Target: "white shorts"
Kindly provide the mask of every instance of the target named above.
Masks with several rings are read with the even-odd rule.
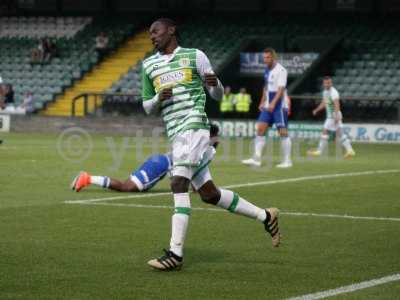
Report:
[[[200,189],[206,182],[212,180],[211,174],[209,170],[208,166],[206,166],[198,173],[194,175],[191,182],[196,191]]]
[[[332,118],[328,118],[327,120],[326,118],[323,128],[329,131],[338,131],[336,130],[343,127],[342,119],[337,122]]]
[[[209,145],[207,150],[204,154],[200,164],[195,171],[193,175],[192,180],[191,182],[195,189],[198,190],[204,185],[207,181],[212,180],[211,174],[209,170],[208,165],[210,164],[214,157],[216,152],[215,148]]]
[[[199,167],[204,154],[208,148],[210,139],[209,130],[203,129],[191,129],[177,135],[172,142],[172,157],[173,165],[171,173],[172,173],[172,176],[181,176],[190,179],[192,179],[193,176],[198,167]]]

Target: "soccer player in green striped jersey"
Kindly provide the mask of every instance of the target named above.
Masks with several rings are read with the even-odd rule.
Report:
[[[252,204],[231,191],[218,188],[214,185],[207,164],[202,171],[201,180],[192,180],[204,154],[209,144],[209,123],[205,110],[206,96],[204,86],[206,87],[211,97],[217,100],[221,99],[223,95],[223,86],[216,76],[206,55],[197,49],[179,47],[177,38],[178,34],[176,24],[171,19],[159,19],[150,26],[150,37],[155,47],[158,52],[143,61],[142,70],[142,90],[143,106],[147,114],[159,109],[166,128],[166,132],[172,146],[172,169],[171,188],[173,195],[175,209],[172,218],[172,232],[170,242],[170,247],[163,256],[151,260],[147,263],[155,269],[164,270],[179,269],[183,263],[183,247],[191,211],[191,205],[188,191],[191,182],[204,202],[218,206],[237,214],[243,215],[258,220],[263,223],[266,231],[271,235],[273,246],[277,247],[280,242],[280,234],[278,224],[278,209],[274,208],[262,209]]]
[[[323,80],[323,85],[322,100],[318,107],[313,110],[313,115],[316,116],[320,111],[325,110],[326,112],[326,120],[325,120],[322,133],[318,147],[316,150],[309,150],[308,153],[311,156],[319,156],[323,153],[326,148],[328,144],[329,136],[329,132],[336,133],[336,138],[339,138],[342,145],[345,150],[344,158],[350,158],[354,157],[356,153],[353,149],[351,144],[350,139],[347,134],[343,132],[342,113],[340,107],[340,97],[339,93],[333,86],[332,78],[326,75]]]

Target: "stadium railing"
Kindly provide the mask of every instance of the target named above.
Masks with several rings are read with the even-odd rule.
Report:
[[[73,99],[71,107],[71,116],[100,116],[109,114],[126,115],[144,115],[140,93],[112,93],[108,92],[102,93],[87,92],[79,95]],[[342,109],[345,113],[346,120],[367,122],[367,123],[379,121],[394,123],[400,123],[400,98],[380,97],[359,97],[345,96],[341,98],[342,102]],[[322,100],[320,96],[312,95],[290,95],[294,119],[305,120],[313,118],[311,114],[312,109],[316,107],[317,103]]]
[[[123,115],[144,114],[144,111],[142,107],[141,95],[132,93],[109,93],[111,92],[101,93],[88,92],[80,94],[74,98],[73,97],[71,108],[71,114],[74,118],[74,116],[89,116],[87,115],[96,116],[101,115],[109,113],[116,113]],[[81,105],[82,110],[80,111],[78,105]],[[82,112],[83,114],[77,112]]]

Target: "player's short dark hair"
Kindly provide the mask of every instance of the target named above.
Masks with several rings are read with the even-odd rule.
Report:
[[[172,19],[168,18],[160,18],[155,21],[156,22],[160,22],[168,26],[176,26],[176,22]]]
[[[333,77],[327,75],[323,77],[323,80],[331,80],[332,78]]]
[[[274,48],[268,47],[264,49],[264,53],[271,53],[271,54],[275,60],[276,58],[277,60],[278,55],[277,57],[277,53]]]
[[[217,125],[213,124],[211,124],[210,127],[210,135],[211,137],[216,136],[218,136],[219,132],[219,127]]]
[[[164,24],[165,25],[169,27],[175,27],[175,34],[174,32],[175,37],[179,40],[180,39],[180,35],[178,30],[178,26],[176,22],[173,19],[169,18],[164,18],[164,17],[156,20],[155,22],[159,22]]]

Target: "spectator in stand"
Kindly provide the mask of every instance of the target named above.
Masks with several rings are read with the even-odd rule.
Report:
[[[31,63],[34,64],[38,63],[42,63],[48,60],[49,60],[49,50],[47,41],[44,38],[40,40],[36,48],[33,48],[31,52]]]
[[[5,107],[5,101],[4,103],[5,97],[5,89],[3,84],[2,83],[2,79],[0,76],[0,110],[4,109]]]
[[[7,84],[6,86],[5,84],[5,97],[4,102],[6,107],[11,106],[13,107],[14,105],[14,92],[11,84]]]
[[[101,32],[96,38],[96,50],[100,58],[104,57],[106,54],[108,50],[108,46],[109,40],[107,36],[104,32]]]
[[[4,110],[11,112],[15,110],[14,103],[14,92],[11,85],[9,84],[4,84],[0,86],[0,107],[3,111]]]
[[[41,53],[38,47],[31,49],[31,64],[36,64],[41,62]]]
[[[44,58],[44,53],[45,43],[45,39],[41,39],[39,42],[38,46],[37,47],[39,55],[39,58],[40,62],[43,62]]]
[[[49,53],[50,55],[50,59],[56,57],[58,57],[58,49],[55,43],[55,42],[50,39],[47,40],[47,41]]]
[[[18,108],[20,110],[24,113],[28,114],[33,113],[34,109],[34,101],[33,96],[31,92],[27,92],[25,96],[23,102]]]
[[[41,43],[42,45],[42,50],[43,54],[42,59],[42,63],[47,63],[49,62],[51,58],[51,54],[50,43],[49,39],[42,39]]]

